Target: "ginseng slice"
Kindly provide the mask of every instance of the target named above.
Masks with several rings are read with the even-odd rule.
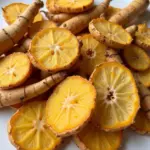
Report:
[[[70,68],[75,63],[78,58],[79,54],[79,44],[77,39],[69,30],[58,28],[48,28],[46,29],[45,29],[35,35],[31,43],[31,47],[29,50],[31,60],[34,65],[38,68],[44,71],[49,71],[53,72],[62,70]]]
[[[9,24],[11,24],[16,21],[17,17],[23,13],[24,11],[28,6],[27,4],[21,3],[12,3],[6,6],[2,9],[3,11],[3,15],[5,19],[5,21]],[[39,12],[35,17],[33,22],[41,21],[43,19],[41,14]]]
[[[31,74],[32,66],[28,57],[26,54],[19,52],[15,52],[17,53],[13,53],[1,59],[0,60],[0,88],[7,89],[15,87],[20,85],[26,81],[30,75]]]
[[[128,65],[132,68],[138,71],[143,71],[149,68],[150,66],[150,61],[149,57],[144,50],[139,47],[135,45],[131,45],[129,46],[124,49],[124,58]]]
[[[56,88],[48,100],[46,108],[46,121],[47,123],[57,135],[64,137],[64,136],[68,136],[74,134],[81,129],[90,118],[92,112],[95,106],[96,91],[95,90],[94,86],[87,80],[79,76],[71,76],[66,79],[56,87]]]
[[[131,44],[132,40],[132,38],[130,34],[124,29],[123,30],[122,26],[118,25],[119,24],[112,23],[104,19],[98,18],[100,19],[95,19],[90,22],[89,26],[89,30],[90,32],[94,37],[95,38],[99,41],[109,46],[110,47],[118,49],[123,48],[123,47],[128,45]]]
[[[56,146],[60,144],[61,140],[60,138],[56,137],[52,131],[50,129],[45,123],[45,116],[44,116],[46,104],[45,105],[45,101],[40,101],[38,102],[33,102],[26,104],[19,109],[18,110],[11,118],[9,122],[8,128],[8,132],[11,143],[18,149],[25,150],[53,150],[57,147]]]
[[[37,33],[42,30],[48,28],[52,28],[57,27],[56,23],[55,23],[52,21],[46,20],[42,20],[44,21],[39,21],[32,24],[32,25],[29,29],[28,33],[30,38],[33,38],[36,34]]]
[[[83,12],[87,10],[92,7],[94,1],[92,0],[55,0],[54,3],[54,5],[57,9],[58,10],[61,12],[68,13],[78,13]]]
[[[82,44],[81,51],[81,55],[80,70],[81,74],[84,74],[86,76],[90,76],[93,71],[97,65],[99,65],[103,63],[104,63],[105,59],[106,59],[106,51],[107,47],[103,44],[99,42],[92,37],[93,36],[89,34],[85,34],[87,35],[84,35],[79,38],[81,41],[83,45]]]
[[[76,135],[75,136],[75,141],[78,147],[82,150],[116,150],[121,146],[122,136],[122,131],[114,132],[107,132],[103,131],[98,128],[96,128],[93,124],[89,123],[83,130]]]
[[[141,111],[143,110],[140,110],[137,115],[135,119],[134,125],[133,123],[131,126],[131,128],[137,132],[137,133],[142,134],[146,134],[146,133],[150,134],[150,119],[149,121],[145,115],[145,112]]]
[[[132,124],[140,105],[139,102],[138,90],[137,90],[135,82],[133,76],[129,70],[127,68],[120,64],[115,62],[108,62],[110,63],[105,63],[96,68],[92,75],[90,79],[97,91],[97,102],[95,112],[93,118],[93,122],[101,127],[101,129],[105,130],[106,131],[110,131],[119,130],[125,128],[131,124]]]
[[[150,68],[146,69],[148,70],[142,71],[137,73],[137,75],[140,81],[144,86],[149,87],[150,87]]]
[[[146,50],[150,50],[150,28],[148,28],[146,24],[140,24],[142,25],[138,25],[138,30],[135,35],[135,43],[141,47],[142,48]]]

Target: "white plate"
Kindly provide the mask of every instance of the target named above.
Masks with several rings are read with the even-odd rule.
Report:
[[[146,135],[142,136],[143,135],[139,135],[134,132],[130,130],[126,130],[124,133],[124,136],[122,145],[120,149],[121,150],[150,150],[150,136]],[[8,139],[7,132],[7,123],[10,117],[13,113],[14,111],[10,108],[6,108],[4,109],[0,109],[0,150],[15,150],[15,149],[10,143]],[[111,4],[117,7],[123,8],[124,7],[132,1],[130,0],[113,0],[113,1]],[[0,7],[2,7],[12,2],[18,2],[31,3],[31,0],[0,0]],[[70,140],[69,144],[66,144],[66,146],[60,149],[63,150],[79,150],[74,143]],[[141,19],[138,19],[142,22],[144,21],[148,22],[148,23],[150,27],[150,12],[147,11]],[[0,9],[0,28],[1,28],[7,25],[6,24],[2,16],[2,12]],[[103,0],[96,0],[96,4],[97,4]]]

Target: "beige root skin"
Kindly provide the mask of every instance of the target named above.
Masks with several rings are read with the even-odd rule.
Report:
[[[0,108],[7,106],[8,106],[20,103],[28,100],[44,93],[50,89],[52,87],[63,80],[67,75],[65,72],[59,72],[44,79],[39,82],[36,83],[31,85],[25,86],[23,87],[10,90],[1,90],[0,93]]]
[[[76,16],[78,14],[69,14],[65,13],[53,14],[46,11],[40,11],[43,12],[48,19],[57,23],[62,23]]]
[[[74,34],[78,34],[79,33],[83,30],[88,27],[89,22],[93,19],[98,17],[104,12],[105,12],[108,7],[111,0],[103,0],[105,1],[101,3],[92,10],[88,12],[86,12],[82,14],[80,14],[72,18],[65,22],[59,27],[64,28],[65,28],[69,30]]]
[[[12,50],[14,52],[22,52],[26,53],[28,51],[30,44],[32,40],[29,38],[25,38],[20,41],[19,45],[15,46]]]
[[[133,0],[127,7],[123,9],[115,15],[110,18],[109,21],[119,24],[124,26],[124,25],[128,24],[132,21],[138,16],[142,14],[147,8],[149,4],[149,0]]]
[[[134,37],[137,30],[138,30],[138,26],[136,25],[131,25],[133,26],[128,26],[130,27],[126,28],[126,31],[132,35],[132,37]]]
[[[43,2],[40,0],[35,0],[32,4],[28,6],[28,7],[24,12],[24,13],[20,15],[16,21],[11,25],[6,27],[1,30],[0,31],[0,54],[2,54],[6,52],[12,48],[13,48],[14,45],[18,43],[19,40],[23,38],[24,34],[27,32],[28,28],[28,27],[32,22],[34,18],[37,14],[39,10],[43,5]]]

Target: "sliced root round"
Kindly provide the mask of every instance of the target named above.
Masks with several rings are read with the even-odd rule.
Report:
[[[137,46],[132,44],[133,45],[127,46],[124,50],[123,55],[126,62],[132,69],[139,71],[143,71],[149,68],[150,66],[150,59],[148,55],[144,50]]]
[[[28,57],[25,53],[17,52],[15,53],[13,53],[7,56],[2,59],[0,59],[0,88],[4,89],[8,89],[19,86],[20,85],[24,83],[28,78],[31,74],[32,70],[32,65]]]
[[[46,0],[46,6],[49,12],[52,13],[57,14],[61,12],[55,8],[57,7],[54,6],[54,4],[55,0]]]
[[[134,125],[133,123],[131,126],[131,128],[137,132],[137,133],[142,134],[150,134],[150,120],[146,118],[148,117],[145,116],[145,112],[141,110],[140,110],[137,115],[135,119]]]
[[[127,127],[132,124],[138,110],[140,106],[140,104],[138,92],[133,76],[129,70],[127,68],[120,64],[115,62],[108,62],[110,63],[105,63],[96,68],[92,75],[91,74],[90,80],[93,84],[95,87],[97,91],[97,102],[96,107],[92,121],[102,129],[106,131],[114,131],[126,128]]]
[[[100,18],[96,19],[94,19],[90,22],[89,26],[89,30],[90,32],[93,36],[95,38],[99,41],[103,43],[112,48],[114,48],[119,49],[124,47],[130,44],[131,44],[132,40],[133,40],[131,36],[126,30],[122,28],[123,27],[117,24],[113,23],[112,23],[104,19]]]
[[[138,30],[135,35],[135,43],[141,47],[142,48],[146,50],[150,50],[150,28],[148,28],[146,24],[140,24],[142,25],[138,25]]]
[[[60,12],[67,13],[80,13],[88,10],[93,6],[94,0],[81,0],[83,1],[79,0],[62,0],[64,1],[60,0],[54,0],[54,6],[56,9],[57,10]]]
[[[15,22],[18,16],[22,14],[28,6],[27,4],[21,3],[12,3],[6,6],[1,10],[3,10],[3,14],[5,21],[9,24],[11,24]],[[33,22],[35,22],[43,20],[43,18],[41,14],[39,12],[35,17]]]
[[[73,66],[79,56],[79,43],[77,39],[69,30],[58,28],[47,28],[49,29],[45,29],[35,35],[31,43],[31,46],[29,50],[29,55],[33,64],[38,68],[44,71],[47,71],[54,72],[66,69],[68,69],[72,66]]]
[[[142,71],[137,73],[137,76],[142,84],[147,87],[150,87],[150,68],[146,69],[148,70]]]
[[[42,20],[44,21],[39,21],[32,24],[32,25],[29,29],[28,34],[30,38],[33,38],[36,34],[37,33],[44,29],[48,28],[52,28],[57,27],[56,23],[52,21],[46,20]]]
[[[81,61],[80,64],[80,73],[85,75],[85,76],[89,77],[97,65],[99,65],[105,62],[106,60],[106,51],[107,47],[103,44],[99,42],[92,37],[92,35],[88,34],[86,34],[84,35],[79,38],[82,43],[81,51],[81,55],[79,60]]]
[[[30,150],[53,150],[60,144],[61,140],[61,138],[56,137],[54,133],[51,130],[45,123],[45,114],[44,116],[46,104],[45,101],[40,101],[38,102],[33,102],[26,104],[19,109],[18,110],[11,118],[8,125],[8,134],[11,142],[17,149]]]
[[[46,108],[46,121],[47,123],[56,134],[56,135],[64,137],[67,136],[74,134],[80,131],[81,128],[88,122],[95,107],[96,92],[94,86],[87,80],[79,76],[72,76],[67,78],[64,81],[58,85],[48,100]]]
[[[116,150],[121,146],[122,136],[122,131],[114,132],[107,132],[103,131],[98,128],[97,128],[91,123],[89,123],[83,130],[74,137],[75,141],[75,142],[80,149],[83,150]]]
[[[118,8],[112,6],[109,6],[105,13],[105,16],[107,20],[108,20],[113,16],[117,14],[117,13],[122,9]]]

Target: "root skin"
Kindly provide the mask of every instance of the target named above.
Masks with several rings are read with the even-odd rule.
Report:
[[[80,14],[72,18],[65,22],[59,27],[64,28],[65,28],[71,31],[72,33],[77,34],[81,32],[83,30],[88,27],[89,22],[93,19],[99,17],[102,13],[106,11],[108,7],[111,0],[105,0],[105,1],[101,3],[92,10],[88,12],[86,12],[82,14]]]
[[[140,15],[147,9],[149,4],[149,0],[133,0],[127,7],[123,9],[115,15],[110,18],[109,21],[112,22],[119,24],[124,26],[124,25],[128,24],[134,20],[134,19]]]
[[[24,34],[27,32],[28,28],[28,27],[32,22],[34,18],[39,11],[39,9],[43,6],[43,2],[40,0],[35,0],[32,4],[28,6],[28,7],[18,18],[12,25],[6,27],[1,30],[0,31],[0,54],[2,54],[6,52],[12,48],[13,48],[14,45],[18,43],[19,40],[23,38]]]
[[[0,93],[0,108],[7,106],[8,106],[24,102],[25,101],[30,100],[30,99],[38,96],[44,93],[54,86],[55,85],[62,81],[67,75],[66,72],[59,72],[44,79],[39,82],[35,83],[31,85],[25,86],[23,87],[10,90],[1,90]]]
[[[132,35],[132,37],[134,37],[137,30],[138,30],[138,26],[136,25],[131,25],[133,26],[128,26],[130,27],[126,28],[126,31]]]

